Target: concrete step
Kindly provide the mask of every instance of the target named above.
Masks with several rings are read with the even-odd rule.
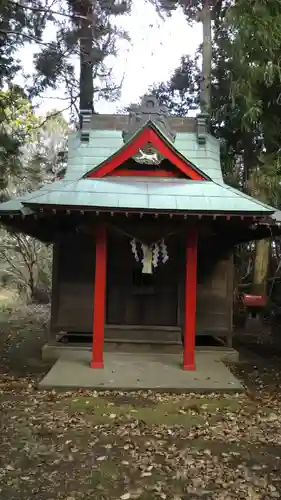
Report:
[[[115,342],[105,342],[104,347],[105,353],[113,353],[136,354],[148,354],[163,355],[176,354],[182,358],[183,348],[181,344],[161,343],[163,344],[139,343],[131,343],[125,342],[121,343]],[[87,352],[91,352],[91,344],[78,345],[70,344],[49,343],[44,345],[42,349],[42,359],[45,361],[54,361],[62,357],[71,359],[79,353]],[[196,348],[195,356],[203,354],[212,357],[212,359],[223,360],[231,362],[239,362],[239,353],[235,349],[221,346],[222,347],[217,347],[201,346]]]

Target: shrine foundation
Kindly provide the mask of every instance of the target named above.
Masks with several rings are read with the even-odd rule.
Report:
[[[197,371],[186,371],[182,370],[180,357],[176,354],[121,353],[111,352],[104,352],[105,361],[103,370],[93,370],[88,366],[91,358],[91,351],[82,349],[62,354],[51,369],[39,384],[39,389],[55,388],[65,390],[85,388],[99,390],[122,390],[126,391],[149,390],[154,390],[162,392],[238,392],[243,391],[243,387],[239,381],[222,361],[217,358],[217,353],[198,352],[196,356]]]

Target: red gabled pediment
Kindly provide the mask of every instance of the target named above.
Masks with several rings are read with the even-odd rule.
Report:
[[[179,176],[194,180],[210,180],[209,177],[198,169],[180,154],[169,141],[168,142],[154,124],[149,122],[128,142],[112,156],[90,171],[83,177],[90,178],[102,178],[106,176],[122,176],[126,175],[131,176],[135,176],[176,177],[178,171]],[[123,165],[148,144],[152,146],[157,152],[173,166],[173,169],[167,170],[160,165],[158,169],[145,170],[141,170],[136,162],[136,168],[128,170]]]

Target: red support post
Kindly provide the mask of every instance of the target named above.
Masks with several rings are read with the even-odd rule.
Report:
[[[184,370],[196,370],[195,361],[195,347],[196,313],[197,287],[197,252],[198,228],[192,228],[189,233],[187,238],[186,259],[185,293],[184,306],[185,306],[184,317],[184,344],[183,367]]]
[[[107,252],[106,229],[105,224],[100,224],[96,230],[96,253],[95,272],[94,293],[93,316],[93,332],[91,368],[104,368],[103,355],[104,333],[106,298],[106,272]]]

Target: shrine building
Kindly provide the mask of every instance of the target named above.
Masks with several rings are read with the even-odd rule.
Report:
[[[155,350],[165,344],[167,351],[175,345],[182,346],[182,365],[185,370],[196,370],[195,349],[197,338],[218,337],[225,346],[232,346],[233,270],[233,248],[238,243],[271,236],[275,209],[248,196],[224,183],[220,163],[220,142],[207,132],[206,117],[188,118],[169,116],[153,96],[145,96],[140,106],[132,107],[127,115],[100,115],[81,111],[81,128],[69,136],[67,166],[62,178],[35,191],[1,204],[0,209],[1,222],[7,227],[27,234],[53,245],[53,266],[50,334],[49,345],[79,345],[92,350],[91,368],[100,369],[104,367],[103,352],[107,344],[152,344]]]

